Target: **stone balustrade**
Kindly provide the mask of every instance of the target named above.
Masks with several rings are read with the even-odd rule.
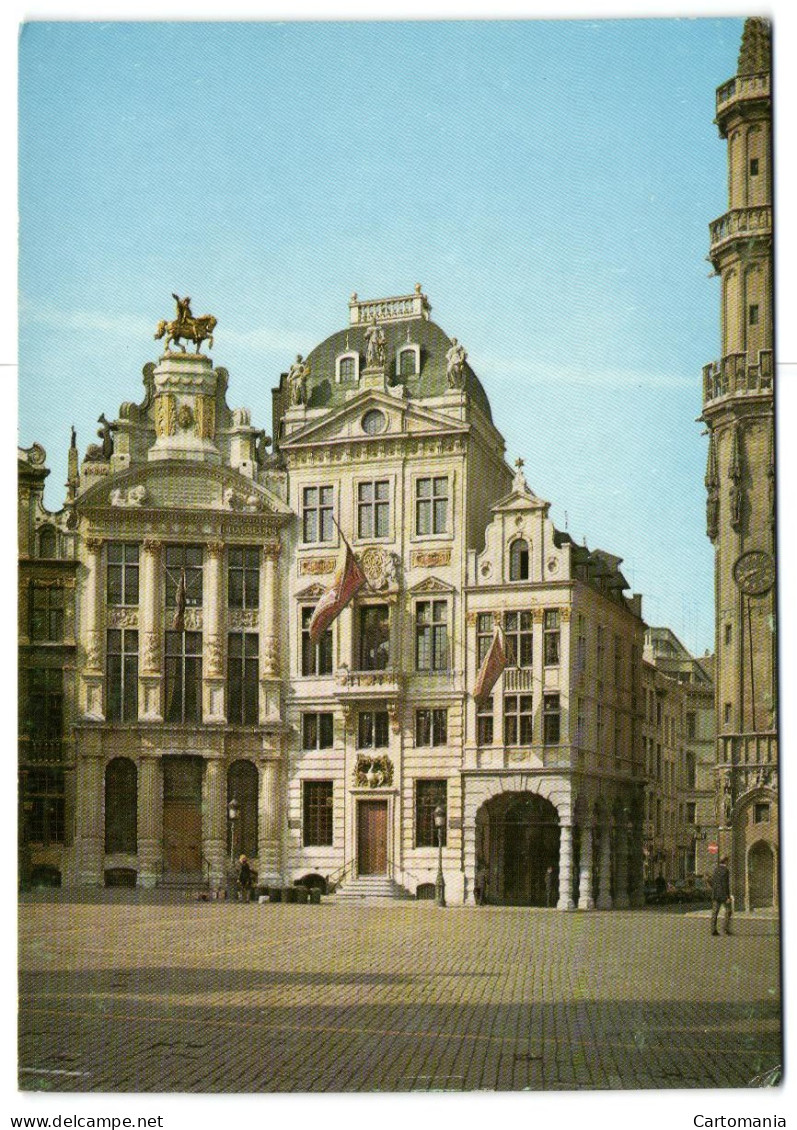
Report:
[[[761,73],[749,75],[740,75],[736,76],[718,88],[716,94],[716,108],[717,114],[726,110],[733,102],[770,98],[770,73]]]
[[[730,354],[703,367],[703,400],[704,406],[711,402],[726,396],[743,394],[757,394],[773,391],[773,354],[771,350],[761,350],[757,364],[750,364],[747,354],[743,353]]]
[[[726,243],[734,238],[767,235],[772,234],[772,209],[770,204],[750,207],[735,208],[710,223],[710,247],[713,256]]]

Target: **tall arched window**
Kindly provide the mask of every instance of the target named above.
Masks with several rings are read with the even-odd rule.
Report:
[[[137,849],[137,772],[135,763],[127,758],[115,758],[107,765],[105,777],[105,852],[109,854],[114,853],[135,853]]]
[[[529,577],[529,546],[525,539],[520,538],[515,540],[511,545],[510,550],[510,563],[509,580],[514,581],[527,580]]]
[[[258,772],[256,766],[249,760],[238,760],[231,765],[228,774],[227,800],[237,799],[239,813],[234,830],[235,841],[232,845],[229,840],[231,828],[228,820],[228,852],[232,849],[235,855],[245,854],[252,859],[258,854],[258,829],[257,825],[258,789]]]

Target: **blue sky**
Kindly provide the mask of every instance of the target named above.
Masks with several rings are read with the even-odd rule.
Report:
[[[194,311],[219,317],[213,360],[230,370],[229,402],[250,406],[255,420],[270,427],[270,390],[292,359],[346,323],[349,293],[370,297],[406,293],[421,281],[439,325],[462,341],[491,401],[511,461],[522,454],[530,487],[552,502],[552,518],[575,537],[619,555],[650,623],[667,623],[698,653],[713,647],[712,549],[704,533],[705,439],[700,435],[701,366],[719,355],[719,294],[707,261],[708,223],[726,209],[726,153],[713,122],[715,87],[734,74],[743,20],[735,18],[401,23],[30,23],[20,38],[20,443],[43,443],[51,470],[48,505],[61,506],[70,424],[76,424],[80,450],[95,439],[97,415],[116,416],[121,401],[141,399],[141,367],[160,352],[152,336],[158,319],[172,315],[171,291],[192,295]]]

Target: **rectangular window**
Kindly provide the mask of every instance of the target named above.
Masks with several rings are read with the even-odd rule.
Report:
[[[759,321],[759,308],[758,304],[750,304],[748,310],[748,321],[750,325],[757,325]]]
[[[438,477],[427,477],[416,480],[416,535],[444,534],[447,529],[448,499],[448,479],[445,475]]]
[[[578,618],[577,654],[576,673],[578,677],[582,675],[586,672],[587,658],[587,645],[585,619],[584,615],[579,613]]]
[[[259,639],[257,633],[231,633],[228,637],[227,680],[228,703],[227,708],[228,721],[234,725],[257,725],[259,713],[259,666],[258,651]]]
[[[33,582],[30,589],[30,638],[37,641],[52,642],[62,641],[64,634],[64,588],[60,585],[43,584]]]
[[[259,606],[260,551],[257,547],[230,547],[228,551],[228,607],[257,610]]]
[[[727,702],[724,705],[724,723],[726,726],[730,726],[732,715],[732,704]]]
[[[306,781],[302,783],[303,819],[303,847],[321,846],[331,846],[333,842],[333,781]]]
[[[751,177],[755,177],[759,175],[759,158],[751,158],[749,164],[749,174]]]
[[[29,681],[27,727],[27,759],[34,761],[60,761],[62,754],[63,715],[63,673],[61,668],[34,668],[29,673]]]
[[[696,738],[696,732],[697,728],[696,721],[696,712],[686,712],[686,726],[687,738],[693,740]]]
[[[415,711],[415,745],[421,747],[430,747],[447,745],[447,709],[433,709],[422,708]]]
[[[166,705],[165,722],[188,724],[201,722],[202,713],[202,636],[201,632],[173,631],[166,631],[165,683]]]
[[[390,614],[388,605],[367,605],[359,609],[359,625],[360,629],[359,646],[359,659],[360,671],[386,670],[390,663]]]
[[[333,486],[325,485],[304,488],[302,494],[302,523],[303,539],[304,543],[331,542],[334,536],[333,523]],[[343,379],[347,379],[348,374],[344,374],[341,366],[341,375]],[[349,359],[352,365],[354,359]]]
[[[597,631],[596,654],[596,674],[599,681],[603,679],[604,669],[605,642],[604,637],[604,627],[598,626]]]
[[[724,642],[725,646],[730,646],[732,639],[732,625],[728,623],[724,625]]]
[[[358,538],[385,538],[389,536],[389,518],[390,514],[389,491],[389,482],[385,480],[358,483]]]
[[[494,621],[492,613],[479,613],[477,616],[477,669],[480,668],[491,646],[494,634]]]
[[[139,544],[111,542],[107,546],[107,604],[115,606],[137,606],[139,602]]]
[[[481,746],[493,745],[494,735],[494,725],[493,702],[492,696],[480,701],[477,705],[477,714],[476,718],[477,730],[477,744]]]
[[[543,740],[546,745],[557,745],[560,740],[560,694],[545,694],[543,701]]]
[[[416,602],[416,671],[437,671],[446,670],[448,666],[448,641],[447,628],[448,610],[447,601],[442,600]]]
[[[557,666],[560,661],[560,613],[558,609],[544,611],[544,666]]]
[[[435,809],[440,805],[447,811],[447,782],[444,778],[434,780],[417,780],[415,787],[415,847],[438,847],[438,832],[434,818]],[[446,847],[447,837],[447,818],[440,830],[440,844]]]
[[[138,717],[138,631],[129,629],[112,629],[107,631],[106,644],[106,719],[110,721],[129,722],[136,721]]]
[[[617,634],[614,638],[614,683],[615,687],[620,687],[622,682],[622,658],[621,639]]]
[[[62,770],[42,768],[28,771],[24,779],[24,791],[27,839],[30,843],[46,845],[64,843],[65,814],[64,791],[64,775]]]
[[[505,695],[504,700],[504,740],[506,745],[524,746],[531,745],[533,741],[532,695]]]
[[[359,711],[358,716],[358,748],[362,749],[377,748],[386,748],[389,744],[389,723],[387,711],[379,710],[375,711]]]
[[[512,667],[528,668],[532,666],[533,662],[532,644],[533,640],[532,625],[532,615],[530,611],[506,612],[504,616],[504,631],[507,666]]]
[[[577,700],[576,742],[577,746],[584,746],[586,743],[586,729],[585,708],[584,699],[578,695]]]
[[[319,675],[327,675],[332,673],[332,627],[328,627],[317,641],[313,643],[310,637],[310,624],[315,610],[315,606],[303,606],[301,610],[301,673],[306,676]]]
[[[331,712],[321,712],[319,713],[306,713],[302,715],[302,748],[307,751],[311,750],[333,748],[333,716]]]
[[[166,609],[173,609],[177,607],[182,575],[185,574],[185,605],[189,607],[202,606],[203,551],[202,545],[169,545],[165,549],[166,595]]]
[[[604,752],[604,738],[605,734],[604,711],[602,704],[598,703],[596,710],[597,750],[599,756],[603,756]]]
[[[685,822],[689,825],[695,826],[696,821],[696,802],[687,802],[685,806]]]
[[[763,823],[769,823],[770,819],[770,805],[766,802],[760,802],[755,804],[754,809],[754,821],[756,824]]]

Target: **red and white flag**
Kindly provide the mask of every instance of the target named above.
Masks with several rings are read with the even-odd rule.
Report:
[[[309,627],[309,635],[312,643],[316,643],[326,629],[338,616],[366,582],[366,577],[347,542],[344,568],[338,572],[332,585],[320,599],[312,616]]]
[[[185,569],[182,568],[177,588],[175,600],[176,606],[172,624],[172,629],[176,631],[183,631],[185,627],[186,593],[186,578]]]
[[[473,692],[474,699],[478,700],[486,698],[491,692],[495,684],[507,665],[507,660],[501,638],[501,630],[497,629],[489,649],[483,661],[479,670]]]

